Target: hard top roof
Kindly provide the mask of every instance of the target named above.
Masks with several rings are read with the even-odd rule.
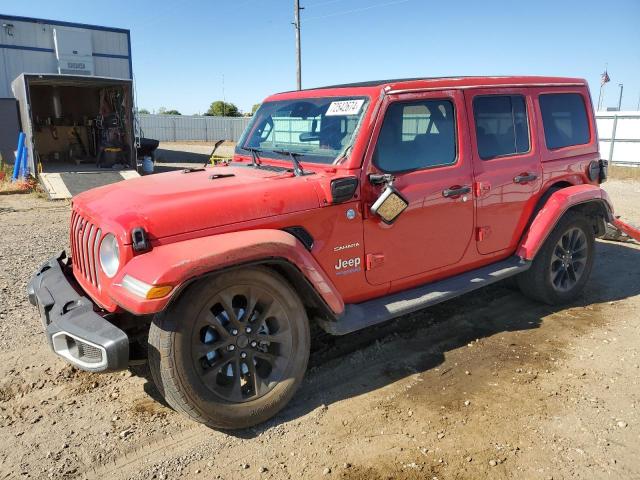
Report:
[[[350,83],[308,88],[298,91],[283,92],[275,95],[291,94],[317,91],[322,90],[353,89],[383,89],[391,91],[409,89],[440,88],[458,88],[502,86],[573,85],[586,85],[586,81],[582,78],[538,76],[450,76],[448,77],[422,77],[378,80]]]

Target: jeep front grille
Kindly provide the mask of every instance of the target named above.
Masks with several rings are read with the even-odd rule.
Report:
[[[71,240],[72,259],[77,272],[78,272],[95,287],[99,286],[98,274],[99,248],[102,237],[101,229],[94,225],[74,211],[72,214],[71,225]]]

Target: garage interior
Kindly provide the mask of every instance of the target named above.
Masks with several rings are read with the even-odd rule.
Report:
[[[132,120],[130,112],[132,112],[130,83],[92,80],[84,82],[76,77],[72,81],[45,79],[41,82],[33,78],[29,83],[29,92],[33,133],[33,151],[35,163],[39,173],[93,171],[104,169],[124,169],[135,168],[135,159],[133,155]]]

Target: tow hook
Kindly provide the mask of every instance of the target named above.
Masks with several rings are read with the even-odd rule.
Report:
[[[640,243],[640,229],[624,222],[617,217],[611,224],[620,231],[627,235],[631,238]]]

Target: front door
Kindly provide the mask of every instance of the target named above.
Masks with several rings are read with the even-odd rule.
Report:
[[[534,117],[532,99],[527,94],[527,89],[486,89],[465,92],[474,143],[475,192],[477,196],[477,249],[480,254],[491,254],[515,249],[533,209],[542,180],[541,164],[537,147],[537,137],[531,135]]]
[[[457,263],[464,255],[471,241],[474,225],[474,203],[472,193],[472,172],[462,93],[458,90],[389,96],[381,109],[384,113],[378,119],[368,160],[370,166],[364,170],[369,175],[362,180],[368,208],[380,195],[386,186],[373,184],[370,179],[372,174],[379,180],[381,174],[388,174],[394,177],[393,186],[408,202],[408,207],[390,224],[385,223],[376,215],[370,215],[364,221],[364,237],[367,267],[366,276],[369,283],[377,285],[418,275]]]

